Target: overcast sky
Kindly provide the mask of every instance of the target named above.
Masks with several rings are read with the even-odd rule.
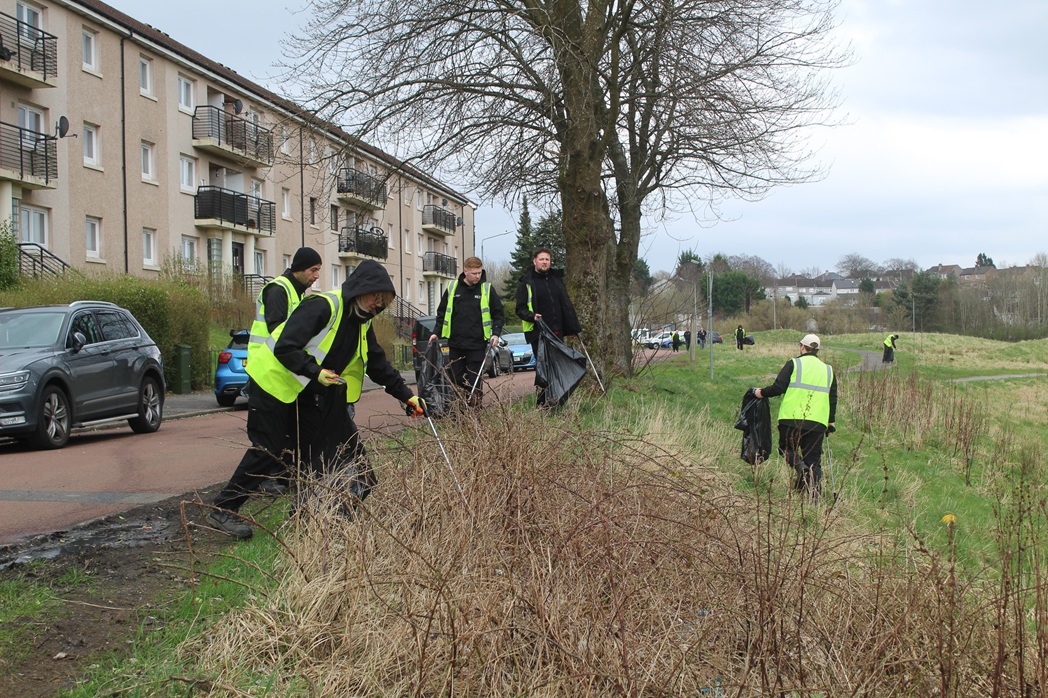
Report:
[[[857,253],[880,263],[892,258],[912,258],[923,269],[938,263],[972,266],[979,252],[987,253],[999,267],[1027,264],[1035,254],[1048,251],[1048,55],[1043,43],[1048,28],[1047,0],[842,0],[838,41],[851,45],[856,61],[832,76],[843,97],[838,115],[847,125],[815,133],[819,162],[828,172],[821,181],[779,189],[758,203],[728,202],[722,209],[722,223],[701,225],[690,214],[651,226],[639,250],[652,271],[671,270],[680,251],[692,249],[705,259],[715,253],[756,256],[793,271],[834,269],[843,255]],[[271,79],[281,55],[281,38],[304,23],[303,0],[109,0],[110,4],[259,83],[280,91]],[[482,203],[477,214],[478,241],[516,228],[517,214]],[[508,260],[514,241],[513,235],[503,235],[484,243],[487,262]]]

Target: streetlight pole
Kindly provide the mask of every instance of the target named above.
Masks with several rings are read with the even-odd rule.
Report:
[[[484,256],[484,244],[487,240],[496,238],[511,234],[516,231],[506,231],[506,232],[486,237],[481,240],[480,258],[486,265],[487,261]]]
[[[696,357],[697,333],[697,287],[699,275],[701,268],[699,262],[693,259],[689,259],[684,262],[695,266],[695,276],[693,280],[693,304],[690,325],[690,330],[691,341],[689,345],[689,362],[694,363]]]
[[[708,312],[707,335],[709,340],[710,360],[710,376],[711,382],[714,378],[714,365],[713,360],[714,356],[713,345],[713,321],[712,298],[713,283],[712,274],[712,270],[707,269],[708,285]]]

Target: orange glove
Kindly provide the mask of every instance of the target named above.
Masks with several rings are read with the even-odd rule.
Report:
[[[424,400],[417,396],[413,396],[406,401],[406,409],[407,415],[416,418],[425,416],[426,412],[426,406]]]

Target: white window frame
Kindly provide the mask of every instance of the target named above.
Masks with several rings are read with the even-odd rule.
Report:
[[[280,152],[285,155],[290,155],[291,150],[290,139],[290,133],[286,126],[281,125],[280,130]]]
[[[411,302],[411,298],[412,284],[411,278],[406,278],[404,286],[404,300],[407,302]]]
[[[264,181],[256,178],[251,178],[251,195],[261,199],[263,198],[264,185]]]
[[[146,182],[156,183],[156,169],[155,144],[147,141],[141,141],[141,154],[142,180]]]
[[[84,165],[89,167],[101,169],[101,154],[100,145],[99,126],[85,122],[83,126],[83,135]]]
[[[196,193],[196,181],[197,159],[191,156],[180,154],[180,172],[179,174],[181,191],[188,193]]]
[[[140,56],[139,69],[140,92],[141,96],[154,97],[153,64],[153,59],[143,55]]]
[[[142,228],[142,235],[143,266],[156,266],[156,230],[149,228]]]
[[[195,81],[185,76],[180,74],[177,79],[178,91],[178,107],[180,111],[191,114],[195,111]]]
[[[82,32],[82,69],[87,72],[100,75],[101,71],[99,56],[98,37],[98,32],[87,27],[83,27]]]
[[[18,110],[18,125],[30,133],[22,133],[22,146],[23,150],[31,150],[35,149],[39,142],[38,136],[44,135],[46,127],[46,118],[43,110],[39,108],[26,104],[19,104],[17,108]]]
[[[335,264],[331,266],[331,290],[335,290],[339,288],[341,283],[340,278],[340,265]]]
[[[101,259],[102,229],[102,222],[100,218],[92,216],[85,216],[85,251],[87,259]]]
[[[291,193],[289,188],[282,188],[281,193],[282,219],[291,220]]]
[[[405,229],[403,235],[403,250],[405,254],[411,254],[411,233],[409,229]],[[391,237],[392,235],[392,227],[391,229]]]
[[[23,38],[34,42],[38,37],[29,28],[39,30],[43,30],[43,10],[40,6],[29,3],[21,2],[16,3],[16,19],[24,23],[23,25],[19,25],[23,33]]]
[[[265,250],[255,248],[254,253],[254,273],[260,275],[265,275],[266,264],[265,263],[266,257]]]
[[[282,264],[284,269],[289,269],[292,261],[292,256],[286,254],[282,256]]]
[[[46,249],[48,245],[49,229],[49,210],[21,203],[19,207],[20,222],[19,231],[22,242],[35,243]],[[37,227],[28,223],[35,220],[40,223],[39,235],[31,235]]]
[[[187,269],[196,269],[199,263],[199,258],[198,243],[197,239],[192,237],[183,235],[181,238],[180,251],[181,259],[183,267]]]

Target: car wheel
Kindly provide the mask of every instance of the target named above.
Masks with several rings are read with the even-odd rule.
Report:
[[[138,404],[139,416],[128,420],[130,428],[137,433],[151,433],[159,430],[162,420],[162,398],[158,383],[155,378],[145,377],[140,388]]]
[[[40,449],[58,449],[63,447],[68,443],[71,426],[71,413],[67,396],[61,388],[53,385],[46,387],[41,397],[36,431],[29,439],[29,443],[34,447]]]
[[[499,364],[499,359],[496,357],[492,357],[491,364],[487,371],[488,377],[493,378],[498,377],[501,373],[501,368]]]
[[[216,395],[217,404],[223,407],[233,407],[236,401],[237,394],[229,395],[225,394]]]

